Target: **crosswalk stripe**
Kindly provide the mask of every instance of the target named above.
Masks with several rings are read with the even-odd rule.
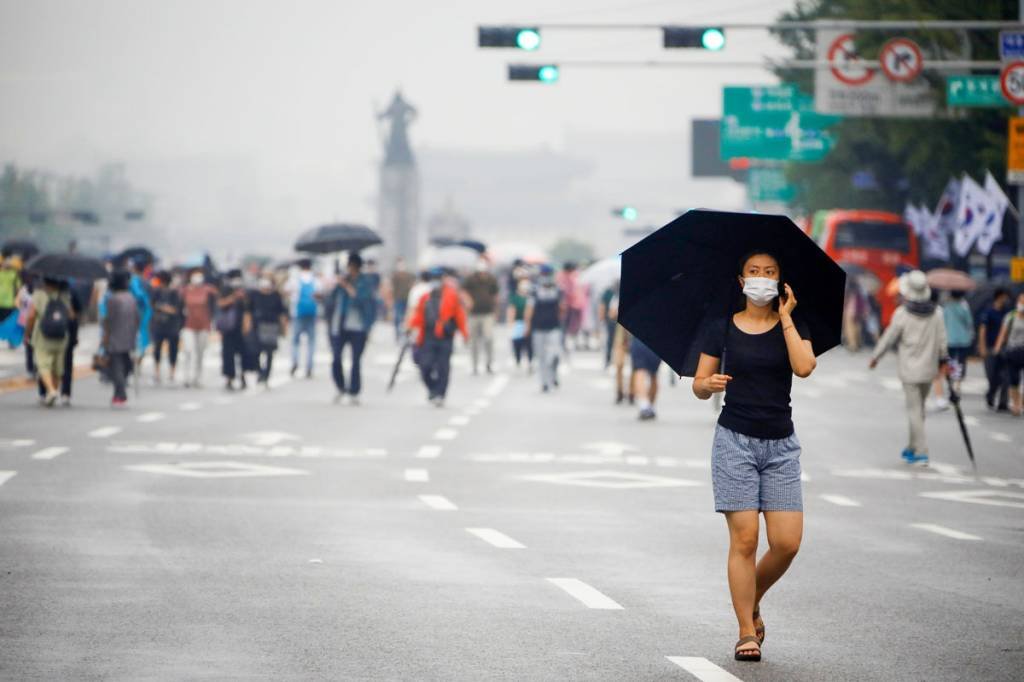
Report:
[[[136,418],[138,422],[146,423],[150,423],[158,421],[164,419],[165,414],[161,412],[149,412],[140,415]]]
[[[623,610],[622,606],[593,587],[578,579],[572,578],[547,578],[548,581],[557,586],[590,608],[604,610]]]
[[[202,408],[202,404],[198,402],[185,402],[180,405],[179,408],[182,411],[196,411]]]
[[[831,494],[821,494],[820,498],[825,501],[838,506],[854,507],[858,507],[862,506],[860,502],[844,496]]]
[[[935,524],[925,523],[913,523],[911,527],[955,539],[977,541],[982,539],[981,537],[971,534],[959,531]]]
[[[467,531],[493,546],[504,549],[525,549],[524,545],[508,536],[494,529],[488,528],[466,528]]]
[[[1008,434],[1000,432],[992,432],[988,435],[994,440],[998,442],[1006,443],[1010,443],[1012,440]]]
[[[0,487],[6,482],[16,475],[17,471],[0,471]]]
[[[123,428],[116,426],[106,426],[97,428],[89,432],[88,436],[92,438],[107,438],[121,432]]]
[[[442,451],[441,446],[435,445],[425,445],[420,447],[416,455],[417,458],[430,459],[439,457]]]
[[[437,510],[452,511],[457,510],[457,506],[445,497],[438,495],[421,495],[417,497],[425,504],[433,509]]]
[[[458,435],[458,431],[456,429],[448,428],[442,428],[435,431],[434,438],[438,440],[453,440]]]
[[[61,446],[54,446],[52,447],[45,448],[36,452],[32,455],[32,459],[43,460],[49,460],[57,457],[67,452],[70,448]]]
[[[709,661],[708,659],[700,657],[666,656],[668,660],[682,668],[703,682],[742,682],[742,680]]]
[[[425,469],[406,469],[404,473],[404,477],[406,481],[415,482],[429,482],[429,472]]]

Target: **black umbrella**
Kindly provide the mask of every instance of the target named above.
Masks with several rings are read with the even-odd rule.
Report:
[[[486,252],[487,248],[485,244],[478,240],[468,239],[464,239],[457,242],[458,245],[472,249],[482,254],[482,253]]]
[[[779,257],[784,281],[791,285],[799,304],[794,314],[809,327],[816,356],[840,343],[846,276],[842,269],[786,216],[691,210],[622,253],[619,323],[647,345],[680,375],[693,376],[697,366],[701,330],[712,320],[724,318],[740,308],[742,295],[737,278],[741,258],[760,248]]]
[[[108,273],[104,263],[98,259],[74,253],[44,253],[33,258],[26,264],[25,269],[30,272],[52,279],[65,280],[69,279],[94,280],[106,278]]]
[[[143,246],[135,246],[125,249],[113,258],[114,262],[121,263],[130,260],[140,266],[152,265],[157,259],[153,251],[147,247]]]
[[[403,343],[401,350],[393,370],[387,387],[387,391],[390,392],[394,387],[396,383],[398,374],[400,370],[403,361],[411,345],[411,341],[407,339]]]
[[[11,239],[4,242],[0,249],[0,253],[5,258],[16,254],[20,256],[23,260],[27,260],[38,254],[40,250],[36,243],[32,241],[23,239]]]
[[[301,235],[295,244],[295,251],[316,254],[322,254],[335,253],[341,251],[356,251],[383,243],[378,234],[365,225],[340,223],[325,225],[309,230]]]
[[[946,377],[950,396],[949,401],[953,404],[961,433],[965,443],[970,460],[975,471],[977,470],[973,448],[961,406],[961,395],[955,391],[952,375],[947,374]]]

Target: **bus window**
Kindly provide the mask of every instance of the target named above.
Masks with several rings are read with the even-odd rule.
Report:
[[[836,227],[834,245],[836,249],[858,248],[891,251],[907,254],[911,252],[910,232],[907,226],[899,223],[871,221],[844,221],[838,223]]]

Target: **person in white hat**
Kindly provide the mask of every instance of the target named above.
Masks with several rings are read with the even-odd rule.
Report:
[[[909,444],[901,454],[908,463],[928,463],[928,450],[924,427],[925,403],[932,383],[944,366],[948,358],[948,345],[942,310],[931,299],[931,291],[924,273],[917,269],[900,276],[899,287],[902,303],[897,309],[875,348],[869,366],[874,369],[882,355],[890,349],[895,349],[898,356],[898,375],[903,384],[909,425]]]

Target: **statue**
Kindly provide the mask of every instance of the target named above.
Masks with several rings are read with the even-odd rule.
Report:
[[[389,106],[377,115],[378,125],[383,128],[386,121],[387,131],[381,130],[381,139],[384,150],[384,158],[380,168],[380,181],[378,215],[378,228],[383,240],[381,263],[385,269],[390,269],[398,257],[404,258],[407,263],[413,264],[417,262],[422,240],[419,228],[419,178],[415,160],[409,141],[408,128],[418,115],[416,109],[401,96],[400,92],[396,92]]]

